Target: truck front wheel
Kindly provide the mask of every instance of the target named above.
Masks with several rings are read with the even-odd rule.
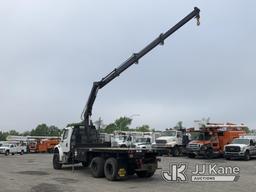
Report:
[[[249,151],[246,151],[244,156],[244,160],[248,161],[249,159],[250,161],[250,155]]]
[[[93,177],[97,178],[104,177],[104,166],[105,160],[103,158],[99,157],[94,157],[91,162],[90,167],[91,173]]]
[[[175,157],[179,156],[179,152],[180,154],[179,149],[178,147],[174,147],[172,150],[172,156]]]
[[[59,160],[59,153],[57,153],[55,152],[53,156],[53,168],[58,170],[62,168],[62,165]]]
[[[5,156],[8,156],[10,154],[8,149],[5,153]]]
[[[104,166],[104,170],[105,176],[108,180],[113,181],[117,180],[119,179],[118,170],[118,161],[114,158],[111,158],[107,159]]]

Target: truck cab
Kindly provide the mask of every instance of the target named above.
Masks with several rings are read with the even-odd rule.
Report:
[[[73,127],[66,127],[63,131],[61,138],[60,143],[58,144],[54,147],[54,151],[55,153],[58,152],[59,156],[59,161],[63,163],[63,164],[67,163],[71,163],[69,162],[70,156],[70,152],[71,138],[73,131]]]
[[[224,157],[228,160],[232,158],[248,160],[250,160],[251,157],[256,156],[256,136],[255,138],[245,137],[241,137],[233,140],[231,144],[225,145],[224,152]]]
[[[162,149],[163,151],[163,153],[170,153],[174,156],[178,156],[182,151],[182,149],[184,145],[185,140],[189,139],[188,138],[188,136],[181,131],[175,130],[171,130],[171,129],[163,132],[161,136],[156,139],[154,143],[152,143],[152,148]],[[185,139],[186,138],[188,139]]]
[[[142,148],[146,149],[150,149],[151,147],[152,137],[150,136],[143,136],[145,137],[140,137],[136,138],[132,145],[132,147],[139,148],[144,149]]]

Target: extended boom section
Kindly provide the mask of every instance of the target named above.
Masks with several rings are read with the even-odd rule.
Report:
[[[124,71],[131,66],[139,62],[139,59],[146,55],[148,53],[158,45],[162,45],[164,44],[164,40],[167,38],[189,21],[194,18],[198,19],[197,20],[197,24],[199,25],[200,11],[196,6],[193,11],[185,17],[174,26],[164,33],[161,33],[157,38],[147,45],[147,46],[137,53],[135,53],[123,63],[118,67],[116,68],[106,76],[99,81],[93,83],[93,86],[86,104],[83,116],[84,119],[83,122],[85,128],[86,138],[85,136],[86,141],[82,141],[89,144],[94,143],[98,143],[98,139],[97,132],[90,118],[92,114],[92,108],[97,95],[98,90],[102,88],[118,76]]]

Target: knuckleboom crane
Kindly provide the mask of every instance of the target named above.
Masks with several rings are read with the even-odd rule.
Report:
[[[200,11],[201,10],[196,7],[195,6],[194,10],[185,17],[175,25],[167,31],[165,33],[161,33],[157,38],[147,45],[147,46],[137,53],[135,53],[124,62],[99,81],[94,82],[85,107],[83,114],[83,120],[82,125],[84,126],[85,130],[85,141],[82,141],[90,145],[91,144],[96,144],[99,142],[98,139],[98,134],[96,129],[91,120],[92,110],[93,105],[97,95],[98,90],[102,88],[112,81],[114,79],[117,77],[124,71],[134,64],[138,63],[140,58],[144,56],[152,50],[158,45],[162,45],[164,44],[164,40],[167,38],[189,21],[194,18],[198,19],[197,20],[197,25],[199,25]]]

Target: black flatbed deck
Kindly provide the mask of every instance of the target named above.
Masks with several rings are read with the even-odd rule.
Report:
[[[78,148],[74,148],[78,150],[78,151],[91,152],[100,152],[117,153],[134,153],[138,152],[139,153],[143,152],[147,153],[147,152],[151,153],[155,153],[158,151],[155,149],[148,149],[132,148],[119,148],[103,147],[76,147]]]

